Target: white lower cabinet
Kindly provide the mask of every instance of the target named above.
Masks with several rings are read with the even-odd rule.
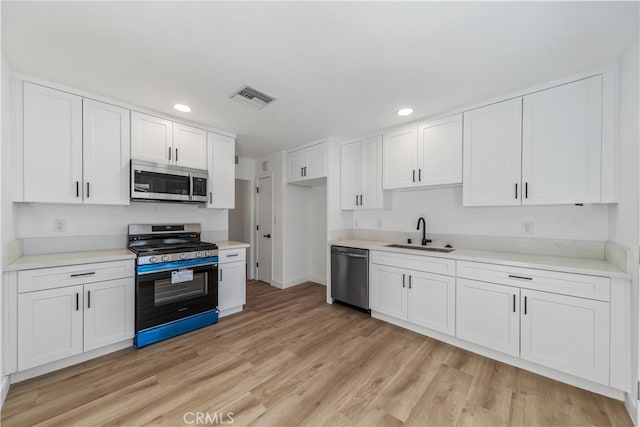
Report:
[[[26,293],[18,295],[18,369],[23,370],[82,353],[83,349],[83,315],[82,306],[83,286],[72,286],[61,288]]]
[[[455,278],[447,276],[414,270],[410,270],[384,265],[372,264],[370,278],[370,305],[372,310],[426,328],[453,335],[455,330]]]
[[[519,356],[520,332],[520,316],[518,308],[520,289],[509,286],[505,286],[457,278],[457,337],[464,340],[515,356]]]
[[[223,250],[219,251],[218,280],[218,308],[221,316],[223,316],[241,311],[246,301],[246,250],[243,248],[239,249]]]
[[[609,320],[610,310],[609,303],[574,297],[522,289],[521,294],[522,307],[521,324],[521,358],[533,362],[599,383],[608,384],[609,380]]]
[[[131,274],[133,260],[125,262],[111,262],[21,271],[18,277],[18,306],[17,315],[18,361],[17,365],[18,371],[22,371],[130,339],[134,336],[134,315],[135,281],[133,276],[104,280],[105,276],[127,276]]]

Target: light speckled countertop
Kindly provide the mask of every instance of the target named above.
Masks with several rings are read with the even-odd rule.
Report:
[[[250,247],[250,245],[246,243],[234,241],[219,241],[214,243],[218,244],[219,250],[231,249],[242,248],[246,248]]]
[[[126,260],[130,259],[132,260],[136,258],[135,254],[126,249],[113,249],[109,250],[86,251],[22,256],[4,267],[4,271],[15,271],[44,268],[83,264]]]
[[[577,258],[538,255],[508,252],[489,251],[473,249],[456,248],[454,252],[446,253],[423,251],[413,249],[393,248],[385,246],[396,242],[373,241],[367,240],[352,240],[339,240],[331,241],[329,245],[334,245],[382,251],[443,258],[456,260],[482,262],[495,264],[566,272],[616,278],[630,279],[632,275],[623,271],[604,260],[599,259]]]

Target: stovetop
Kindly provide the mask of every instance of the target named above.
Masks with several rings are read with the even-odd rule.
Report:
[[[217,244],[206,242],[200,242],[200,243],[173,245],[160,245],[138,246],[129,247],[129,250],[139,255],[156,254],[165,254],[212,250],[217,250],[218,248]]]

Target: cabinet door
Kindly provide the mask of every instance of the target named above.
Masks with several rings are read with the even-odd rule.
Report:
[[[133,278],[128,278],[84,285],[84,352],[132,338],[134,334],[134,308],[135,282]]]
[[[175,164],[179,166],[207,170],[207,132],[203,130],[182,124],[178,123],[173,123],[173,148]]]
[[[591,300],[523,289],[521,293],[522,302],[521,355],[523,359],[606,385],[609,383],[609,303]]]
[[[341,150],[341,207],[343,210],[350,209],[356,209],[360,205],[361,185],[361,141],[351,143],[342,145]]]
[[[409,278],[408,282],[409,290],[407,296],[407,317],[409,322],[428,328],[451,335],[455,334],[455,278],[453,277],[408,270]]]
[[[306,154],[305,150],[299,150],[288,153],[287,160],[288,163],[287,168],[288,172],[287,174],[288,178],[288,182],[294,182],[304,180],[304,168],[306,165]]]
[[[421,186],[456,184],[462,183],[462,113],[454,116],[431,122],[420,124],[418,128],[418,181]]]
[[[219,264],[219,274],[218,291],[219,307],[220,311],[231,309],[243,306],[246,301],[246,266],[245,262],[234,262],[232,263]]]
[[[84,204],[100,204],[129,205],[130,199],[130,111],[125,109],[108,104],[88,99],[83,99],[83,152]]]
[[[382,182],[383,177],[382,170],[382,135],[366,139],[361,142],[362,151],[361,166],[361,192],[360,207],[366,209],[380,209],[385,208],[385,201]]]
[[[383,133],[383,187],[385,190],[392,189],[413,187],[416,186],[418,169],[417,164],[417,125],[410,125]]]
[[[370,271],[370,304],[371,310],[394,317],[399,319],[406,320],[406,285],[407,277],[406,270],[382,265],[371,264]]]
[[[463,206],[494,206],[521,205],[520,197],[522,193],[521,182],[521,148],[522,98],[517,98],[469,111],[464,113],[463,162],[464,177],[463,184]]]
[[[602,76],[598,76],[524,96],[523,107],[523,153],[522,180],[528,193],[522,198],[523,204],[543,204],[600,202],[602,141]]]
[[[18,370],[24,370],[78,354],[83,352],[83,286],[72,286],[48,290],[18,294]]]
[[[235,205],[235,140],[232,138],[212,133],[208,133],[208,168],[209,177],[208,181],[209,195],[208,208],[218,208],[233,209]]]
[[[24,82],[24,146],[23,146],[24,201],[32,202],[72,203],[77,204],[82,203],[82,97]]]
[[[458,278],[456,289],[457,302],[456,315],[456,336],[461,339],[498,351],[515,356],[519,356],[519,323],[520,315],[518,306],[519,302],[520,288],[498,285]]]
[[[326,144],[322,143],[311,147],[305,150],[306,154],[306,164],[302,166],[306,167],[304,175],[305,179],[321,178],[327,176],[326,169]]]
[[[175,158],[172,148],[172,122],[167,120],[133,111],[131,113],[131,159],[140,160],[163,164],[174,164]]]

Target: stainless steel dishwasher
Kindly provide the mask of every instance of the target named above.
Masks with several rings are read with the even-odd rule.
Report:
[[[335,302],[341,303],[361,310],[370,313],[369,302],[369,270],[368,259],[369,251],[365,249],[361,249],[339,246],[331,246],[331,295]]]

